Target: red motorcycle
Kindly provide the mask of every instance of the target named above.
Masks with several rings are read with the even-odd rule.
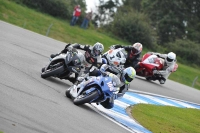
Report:
[[[164,59],[162,58],[160,58],[155,55],[151,55],[150,53],[145,53],[147,54],[143,55],[141,62],[140,62],[138,67],[136,69],[136,75],[144,77],[148,80],[158,80],[163,78],[161,74],[157,74],[155,75],[153,74],[153,70],[162,70],[164,65]],[[177,70],[178,66],[177,64],[176,64],[172,72],[175,72]]]

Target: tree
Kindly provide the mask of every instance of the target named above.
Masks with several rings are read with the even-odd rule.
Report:
[[[134,9],[130,9],[129,12],[125,12],[122,8],[123,11],[119,10],[118,11],[114,18],[114,21],[112,22],[107,26],[104,28],[108,31],[110,31],[115,35],[131,43],[139,42],[143,44],[146,47],[150,48],[154,48],[155,40],[157,39],[153,38],[153,30],[149,22],[150,22],[150,20],[146,15],[133,10]]]
[[[143,2],[143,6],[144,12],[148,14],[152,21],[152,25],[157,29],[157,32],[159,36],[159,44],[162,44],[175,41],[177,39],[183,39],[187,38],[195,40],[200,40],[192,35],[196,30],[198,26],[195,24],[199,21],[200,15],[199,16],[200,2],[197,0],[177,0],[179,1],[169,0],[166,1],[162,0],[146,0]]]
[[[106,2],[103,0],[99,0],[99,3],[101,4],[99,4],[97,13],[95,13],[95,17],[96,19],[100,24],[101,25],[107,24],[112,21],[113,21],[113,18],[116,12],[118,6],[120,6],[119,0],[109,0]]]

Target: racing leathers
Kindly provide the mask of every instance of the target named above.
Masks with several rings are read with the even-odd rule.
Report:
[[[161,70],[154,70],[153,73],[157,79],[154,80],[157,80],[158,79],[160,83],[160,84],[164,84],[166,80],[166,78],[167,80],[169,76],[173,71],[174,69],[176,64],[176,60],[172,61],[173,62],[168,62],[166,61],[167,55],[168,54],[163,54],[151,52],[147,52],[153,55],[155,55],[160,58],[164,59],[163,62],[163,69]],[[157,77],[156,75],[162,75],[161,77]]]
[[[134,68],[135,68],[140,60],[141,53],[135,54],[133,54],[132,50],[133,52],[135,48],[131,46],[116,45],[112,45],[111,48],[115,49],[120,48],[124,48],[127,53],[127,58],[125,63],[124,66],[126,68],[130,66]]]

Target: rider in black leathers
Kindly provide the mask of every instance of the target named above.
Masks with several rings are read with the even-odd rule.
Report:
[[[111,48],[115,49],[120,48],[124,48],[127,53],[127,58],[125,63],[124,66],[126,68],[130,66],[136,69],[137,65],[140,60],[141,53],[142,51],[142,47],[143,47],[141,43],[134,43],[133,46],[128,46],[116,45],[112,45]]]
[[[92,66],[95,66],[99,68],[102,64],[103,62],[101,61],[103,61],[101,57],[102,51],[103,53],[104,48],[103,44],[102,44],[98,42],[96,43],[92,46],[88,45],[83,45],[75,43],[76,44],[67,44],[63,50],[58,54],[53,54],[52,53],[51,58],[53,58],[62,53],[67,53],[68,50],[74,48],[79,49],[85,51],[84,55],[85,59],[83,63],[84,67],[85,67],[86,71],[89,71]],[[70,82],[75,83],[79,74],[75,74],[75,77],[69,77],[67,78]]]

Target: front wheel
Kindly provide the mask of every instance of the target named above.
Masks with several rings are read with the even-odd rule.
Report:
[[[47,78],[51,76],[53,76],[57,74],[59,74],[64,71],[65,67],[64,69],[64,65],[61,65],[61,66],[51,69],[49,69],[41,73],[41,77],[43,78]]]
[[[74,99],[74,104],[77,105],[81,105],[85,103],[90,103],[90,102],[98,97],[99,97],[99,95],[98,90],[95,90],[91,92],[92,93],[87,94],[84,92],[80,95]]]

